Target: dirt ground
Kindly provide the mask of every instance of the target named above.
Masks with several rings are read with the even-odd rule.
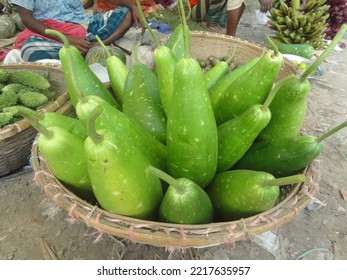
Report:
[[[32,169],[28,166],[16,172],[0,178],[0,260],[38,260],[45,259],[40,243],[40,238],[44,239],[55,252],[58,259],[73,260],[109,260],[116,259],[139,260],[172,259],[237,260],[290,260],[298,258],[328,260],[347,260],[347,201],[342,198],[341,191],[347,191],[347,129],[325,140],[324,149],[319,157],[321,177],[319,183],[319,190],[312,204],[295,218],[274,231],[267,232],[261,236],[266,244],[261,244],[255,240],[238,241],[233,248],[224,245],[207,248],[168,251],[164,248],[141,244],[107,235],[97,243],[94,229],[81,222],[70,224],[67,220],[67,212],[61,209],[47,197],[34,180]],[[346,91],[347,65],[347,49],[341,51],[335,51],[322,65],[324,73],[321,77],[311,81],[312,89],[308,99],[308,109],[305,126],[308,133],[317,136],[347,119],[347,95]],[[261,43],[263,42],[264,34],[270,32],[266,27],[255,23],[253,13],[246,13],[242,19],[238,31],[237,37]]]

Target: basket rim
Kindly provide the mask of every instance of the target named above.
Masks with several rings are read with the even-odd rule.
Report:
[[[41,70],[45,70],[47,69],[51,71],[57,71],[63,74],[64,72],[61,65],[53,63],[31,62],[22,62],[20,63],[1,63],[0,66],[8,69],[18,69],[19,66],[22,69],[29,69],[36,68]],[[0,140],[3,141],[32,126],[27,119],[23,118],[22,120],[6,126],[0,129]],[[38,110],[39,113],[43,114],[47,112],[51,112],[55,111],[62,106],[65,102],[69,100],[69,97],[67,89],[53,101],[48,104],[44,107]]]
[[[133,218],[111,213],[80,198],[73,193],[60,181],[53,175],[39,149],[35,140],[32,147],[31,162],[35,175],[35,180],[38,185],[53,202],[63,209],[67,211],[70,223],[82,221],[89,227],[95,228],[98,240],[104,233],[124,238],[140,243],[148,244],[161,247],[184,248],[193,247],[197,248],[214,246],[228,243],[229,244],[239,240],[244,240],[267,231],[280,228],[279,226],[291,220],[299,214],[314,198],[314,196],[318,189],[319,169],[317,168],[318,160],[316,160],[306,167],[304,171],[308,179],[305,183],[301,183],[295,184],[293,192],[276,206],[265,212],[243,219],[232,221],[193,225],[183,224],[166,223],[157,221],[150,221]]]
[[[260,50],[269,50],[269,48],[257,42],[229,35],[213,32],[209,31],[195,30],[190,30],[191,38],[205,38],[212,41],[215,40],[220,40],[224,41],[228,43],[241,43],[243,46],[253,50],[257,49]],[[300,68],[291,61],[284,57],[283,63],[287,68],[291,72],[294,74],[299,74],[300,72]],[[172,34],[168,34],[160,40],[160,44],[165,44],[169,39]]]

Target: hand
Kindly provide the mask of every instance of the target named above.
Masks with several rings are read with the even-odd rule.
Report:
[[[145,25],[140,16],[138,9],[136,5],[132,5],[130,9],[133,17],[134,24],[136,28],[141,27],[142,29],[142,30],[141,34],[144,35],[145,31]]]
[[[90,42],[89,42],[86,40],[76,36],[66,35],[67,38],[70,44],[74,46],[81,51],[82,54],[85,54],[90,48]]]
[[[273,1],[271,0],[258,0],[260,4],[260,12],[265,13],[272,9],[273,3]]]
[[[96,46],[100,46],[99,42],[97,41],[91,41],[89,46],[89,50],[90,49]]]

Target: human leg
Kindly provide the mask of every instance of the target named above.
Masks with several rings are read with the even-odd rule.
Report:
[[[228,1],[227,14],[227,30],[226,34],[228,35],[235,36],[238,24],[244,11],[245,7],[244,1],[240,0],[230,0]]]
[[[200,22],[204,20],[205,16],[209,9],[211,0],[199,0],[198,3],[191,8],[191,15],[192,19],[198,22]]]
[[[206,12],[205,20],[210,23],[215,23],[220,25],[221,26],[226,26],[227,16],[226,14],[227,10],[227,6],[228,0],[211,0],[211,4],[207,13]]]
[[[225,26],[226,22],[226,12],[227,0],[200,0],[197,4],[192,7],[191,14],[192,18],[196,21],[201,22],[205,21],[208,23],[213,23],[218,24],[222,26]]]

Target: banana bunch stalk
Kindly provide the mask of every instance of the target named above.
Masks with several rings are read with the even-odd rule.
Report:
[[[308,0],[305,6],[301,7],[300,0],[292,0],[291,5],[287,5],[285,1],[282,0],[275,2],[274,7],[270,10],[269,21],[271,28],[276,31],[277,42],[291,44],[308,44],[317,49],[322,49],[325,45],[323,41],[328,24],[327,20],[329,16],[328,11],[329,7],[326,3],[327,0]]]

